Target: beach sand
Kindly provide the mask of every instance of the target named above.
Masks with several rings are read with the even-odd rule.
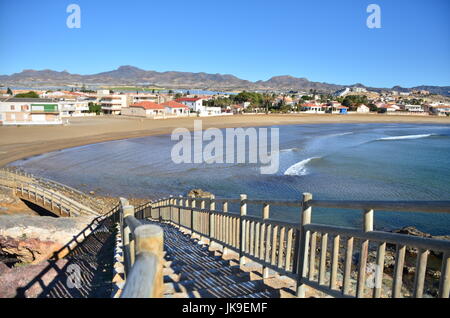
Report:
[[[332,123],[427,123],[450,124],[450,117],[424,116],[408,116],[369,114],[351,114],[345,115],[317,114],[300,114],[274,115],[241,115],[200,118],[195,117],[185,118],[176,118],[159,120],[113,116],[101,116],[69,119],[69,125],[53,126],[0,126],[0,167],[17,160],[52,151],[101,142],[115,140],[163,134],[170,134],[174,129],[183,127],[192,130],[194,120],[201,119],[204,130],[211,127],[220,128],[227,128],[259,126],[305,124]]]

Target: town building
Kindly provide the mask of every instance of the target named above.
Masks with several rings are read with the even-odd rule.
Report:
[[[368,113],[370,112],[370,108],[367,106],[363,104],[359,106],[358,105],[356,112],[359,113]]]
[[[302,110],[307,113],[325,113],[326,108],[327,106],[320,105],[311,103],[307,103],[302,106]]]
[[[160,103],[164,101],[162,97],[161,96],[157,94],[141,93],[128,93],[127,96],[128,94],[131,98],[130,104],[135,104],[141,102],[148,101],[156,103]]]
[[[194,112],[198,114],[198,116],[202,117],[213,116],[218,116],[222,115],[222,111],[220,107],[211,107],[203,106],[203,102],[204,98],[181,98],[174,100],[177,102],[183,104],[189,108],[191,112]]]
[[[384,104],[381,108],[380,106],[380,110],[383,112],[391,113],[400,110],[400,107],[396,105],[390,104]]]
[[[0,123],[3,125],[59,125],[63,123],[58,103],[52,99],[30,98],[15,98],[12,97],[8,98],[0,98]]]
[[[434,104],[430,105],[429,109],[432,114],[439,115],[450,115],[450,105],[440,104]]]
[[[182,104],[175,101],[171,101],[159,104],[165,108],[165,113],[170,116],[189,116],[190,111],[188,106]]]
[[[192,112],[202,112],[204,108],[203,103],[203,99],[201,98],[178,98],[180,99],[176,99],[175,101],[189,107]]]
[[[63,101],[59,101],[58,103],[60,107],[61,115],[63,117],[77,117],[84,116],[89,113],[89,102],[87,101],[71,100],[67,100]]]
[[[164,106],[153,102],[145,101],[143,102],[136,103],[121,109],[121,115],[125,116],[142,117],[151,117],[164,116],[166,111]]]
[[[128,107],[131,103],[132,97],[128,95],[118,94],[112,94],[108,95],[103,95],[99,96],[99,103],[104,114],[119,115],[121,112],[122,108],[124,108]]]
[[[422,105],[404,105],[404,109],[407,111],[411,112],[422,113],[425,111]]]

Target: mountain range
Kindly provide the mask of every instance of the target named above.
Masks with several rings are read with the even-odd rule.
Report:
[[[409,88],[405,88],[398,86],[391,88],[375,88],[367,87],[361,84],[343,85],[309,81],[305,78],[297,78],[289,75],[273,77],[266,81],[258,81],[254,82],[241,79],[233,75],[183,72],[172,71],[164,72],[148,71],[132,66],[121,66],[115,70],[89,75],[72,74],[66,71],[61,72],[50,70],[27,70],[10,75],[0,75],[0,82],[3,86],[34,85],[104,85],[143,85],[167,88],[177,88],[213,90],[268,90],[301,91],[317,90],[319,92],[332,92],[347,87],[362,87],[373,91],[392,90],[404,92],[420,89],[429,91],[435,94],[450,96],[450,86],[420,86]]]

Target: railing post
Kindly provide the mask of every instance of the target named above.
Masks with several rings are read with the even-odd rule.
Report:
[[[152,286],[151,293],[148,297],[157,298],[163,298],[163,231],[159,226],[153,225],[141,225],[135,230],[136,244],[136,255],[143,253],[150,253],[155,255],[158,259],[156,272],[154,285]]]
[[[128,255],[125,256],[125,264],[127,273],[131,268],[134,263],[135,257],[135,244],[133,234],[127,224],[126,219],[129,216],[134,216],[134,207],[129,205],[122,207],[123,211],[123,228],[124,226],[123,235],[124,252]]]
[[[369,239],[362,242],[360,254],[359,265],[358,277],[357,284],[357,290],[356,295],[358,299],[364,297],[364,286],[365,286],[367,259],[368,255]],[[373,231],[373,218],[374,210],[364,210],[364,215],[363,232],[369,232]]]
[[[210,201],[209,213],[208,220],[209,218],[208,229],[208,233],[210,240],[210,244],[211,242],[211,240],[215,234],[214,231],[214,216],[213,211],[215,211],[215,196],[211,194]]]
[[[194,210],[192,209],[196,208],[196,202],[195,198],[192,197],[190,201],[191,209],[191,237],[194,237],[195,235],[195,229],[197,222],[195,217],[194,216]]]
[[[299,251],[297,256],[298,258],[297,265],[298,263],[297,276],[297,297],[301,298],[305,298],[305,293],[306,285],[302,283],[303,279],[306,275],[307,271],[308,253],[308,248],[310,237],[309,231],[305,231],[304,226],[311,223],[312,207],[308,204],[312,199],[312,194],[308,193],[304,193],[302,201],[302,208],[300,224],[300,229],[298,238],[299,242]]]
[[[441,276],[440,280],[439,289],[439,298],[449,298],[450,292],[450,254],[449,252],[445,252],[442,256]]]
[[[247,215],[247,204],[246,199],[247,201],[247,195],[245,194],[241,194],[240,197],[241,202],[240,203],[240,243],[239,252],[240,266],[245,265],[246,262],[245,257],[243,254],[244,249],[245,245],[245,232],[244,225],[245,223],[243,217]]]
[[[218,221],[222,220],[222,222],[218,222],[218,224],[216,226],[221,237],[218,239],[222,239],[222,237],[226,234],[227,228],[227,222],[228,224],[227,216],[225,215],[222,216],[218,215],[217,218]],[[228,201],[224,201],[222,205],[222,210],[224,214],[228,213]],[[227,247],[225,246],[223,246],[223,256],[226,256],[228,253],[229,252]],[[232,233],[234,232],[232,231],[231,231]]]
[[[181,208],[179,208],[183,206],[183,200],[181,195],[180,195],[178,200],[176,200],[176,205],[179,207],[177,208],[178,214],[178,224],[180,228],[182,226],[181,217],[182,219],[181,212]]]
[[[270,205],[266,203],[264,203],[263,208],[263,220],[265,220],[269,219],[270,215]],[[270,276],[270,270],[268,267],[264,266],[263,267],[263,278],[269,278]],[[263,237],[261,237],[262,242],[266,243],[265,236],[266,229],[266,225],[264,224],[260,225],[263,226],[264,226],[264,230],[262,234]],[[268,247],[267,243],[264,248],[264,250],[268,248]]]
[[[204,243],[206,243],[203,235],[204,235],[205,230],[204,217],[204,212],[200,212],[199,215],[199,219],[200,233],[201,233],[200,237],[200,241]],[[203,198],[200,202],[200,209],[203,210],[205,209],[205,201]]]
[[[169,210],[170,216],[170,220],[173,224],[174,223],[174,219],[173,212],[174,211],[173,206],[173,200],[174,200],[172,195],[171,194],[168,200]]]

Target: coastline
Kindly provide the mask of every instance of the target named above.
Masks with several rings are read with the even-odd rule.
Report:
[[[70,125],[64,126],[26,126],[20,127],[0,126],[0,167],[15,161],[49,152],[86,145],[110,141],[127,139],[158,135],[169,134],[176,128],[184,127],[192,131],[194,120],[202,119],[204,129],[213,128],[228,128],[251,127],[281,125],[314,124],[367,123],[399,123],[422,124],[450,124],[450,118],[446,117],[424,116],[412,116],[365,114],[331,115],[325,114],[272,114],[270,115],[240,115],[217,117],[195,117],[158,120],[139,118],[103,116],[69,119]]]

